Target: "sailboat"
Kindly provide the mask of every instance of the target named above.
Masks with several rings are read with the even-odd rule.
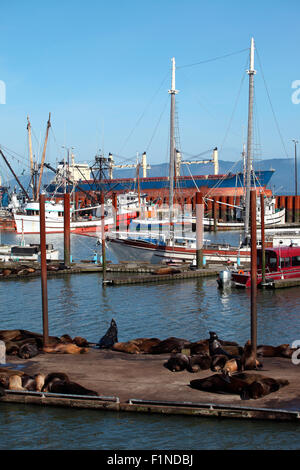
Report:
[[[148,261],[152,263],[160,263],[163,261],[175,261],[195,263],[197,246],[196,238],[192,233],[191,236],[177,235],[175,231],[176,221],[174,210],[174,178],[175,156],[174,120],[175,112],[175,96],[178,92],[175,87],[175,58],[172,58],[172,71],[171,88],[169,92],[171,96],[170,125],[170,153],[169,176],[169,217],[167,234],[160,230],[154,233],[150,230],[146,233],[117,232],[111,233],[106,238],[107,245],[119,260],[135,260]],[[243,262],[250,262],[250,247],[246,245],[234,247],[227,245],[223,245],[211,246],[207,245],[203,246],[204,264],[207,261],[230,262],[239,260]],[[251,56],[254,48],[254,41],[251,41]],[[159,224],[162,226],[162,219]]]

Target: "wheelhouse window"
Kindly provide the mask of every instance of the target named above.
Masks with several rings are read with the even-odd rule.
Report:
[[[295,266],[300,266],[300,256],[296,256],[292,257],[292,265]]]

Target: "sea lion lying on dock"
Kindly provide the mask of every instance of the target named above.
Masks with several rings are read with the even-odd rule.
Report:
[[[185,339],[173,337],[170,337],[166,339],[161,341],[156,345],[151,348],[151,354],[155,354],[176,353],[180,353],[182,349],[187,349],[191,346],[191,342]]]
[[[205,354],[201,354],[193,356],[189,356],[185,354],[180,353],[176,353],[171,355],[167,362],[163,365],[167,368],[173,372],[177,372],[179,371],[186,370],[190,372],[195,373],[201,370],[206,370],[210,368],[211,364],[211,357]]]
[[[137,338],[126,342],[118,342],[113,345],[112,350],[134,354],[151,354],[153,348],[161,342],[158,338]]]
[[[47,375],[45,379],[44,385],[41,391],[47,392],[65,394],[76,395],[99,396],[99,395],[96,391],[90,390],[75,382],[69,380],[68,374],[58,372],[54,372]]]
[[[278,357],[291,358],[294,351],[296,351],[296,348],[292,348],[287,344],[282,344],[278,346],[262,345],[257,346],[257,353],[259,356],[266,357]]]
[[[241,399],[247,399],[251,398],[256,399],[278,390],[289,383],[287,380],[279,379],[275,379],[257,374],[250,374],[240,373],[242,374],[237,374],[231,377],[225,377],[219,374],[214,375],[203,379],[198,379],[190,381],[190,386],[198,390],[216,393],[227,393],[240,395]]]
[[[97,345],[100,349],[106,349],[111,348],[114,344],[118,342],[118,332],[117,325],[114,319],[112,319],[109,327],[104,336],[102,336]]]
[[[87,348],[81,348],[76,345],[72,343],[68,343],[64,344],[65,343],[61,343],[54,346],[44,346],[43,348],[43,352],[47,353],[51,353],[72,354],[82,354],[87,353],[89,349]]]
[[[151,274],[156,275],[165,275],[169,274],[173,275],[176,274],[181,273],[181,270],[179,268],[171,267],[162,267],[164,268],[160,268],[152,272]]]

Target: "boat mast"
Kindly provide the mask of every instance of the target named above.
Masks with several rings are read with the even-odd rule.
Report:
[[[36,196],[37,200],[39,198],[40,188],[42,180],[43,171],[45,158],[47,143],[48,139],[49,129],[51,126],[50,120],[51,114],[50,112],[49,114],[49,118],[47,124],[46,134],[45,138],[43,151],[41,165],[39,178],[37,191]]]
[[[171,89],[168,91],[171,96],[170,122],[170,152],[169,175],[169,206],[170,228],[170,235],[173,239],[174,229],[173,225],[174,207],[174,181],[175,159],[175,137],[174,133],[175,121],[175,96],[178,92],[175,88],[175,59],[173,56],[172,61],[172,70]]]
[[[30,155],[30,168],[31,176],[32,192],[33,198],[35,201],[34,183],[33,184],[34,176],[34,167],[33,162],[32,147],[31,130],[31,126],[29,118],[29,116],[27,116],[27,120],[28,122],[27,126],[28,134],[29,155]]]
[[[250,198],[251,180],[252,158],[252,140],[253,118],[253,108],[254,86],[254,76],[256,72],[254,68],[254,38],[251,38],[250,57],[250,66],[247,72],[249,76],[249,91],[248,114],[248,122],[247,145],[246,174],[246,187],[245,210],[245,215],[244,238],[244,243],[248,245],[250,236],[249,230],[250,212]]]

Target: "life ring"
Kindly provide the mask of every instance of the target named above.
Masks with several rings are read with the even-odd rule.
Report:
[[[244,272],[243,270],[240,270],[239,269],[238,274],[242,274],[243,276]]]

